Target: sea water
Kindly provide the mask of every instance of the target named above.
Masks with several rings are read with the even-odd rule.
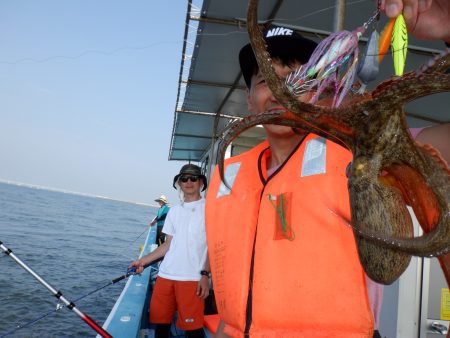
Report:
[[[73,301],[107,284],[113,279],[126,273],[127,265],[138,257],[140,245],[144,242],[149,223],[156,214],[157,208],[118,201],[8,184],[0,183],[0,241],[48,283],[63,294],[68,300]],[[0,250],[0,337],[17,327],[50,313],[30,326],[17,331],[6,337],[93,337],[97,334],[72,311],[65,308],[55,311],[58,301],[43,285]],[[103,324],[126,282],[122,281],[75,302],[78,308],[99,324]]]

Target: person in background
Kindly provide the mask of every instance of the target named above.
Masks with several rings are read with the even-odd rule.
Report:
[[[270,337],[381,337],[377,329],[378,311],[381,304],[380,293],[371,296],[370,284],[360,264],[352,230],[332,213],[336,213],[350,219],[349,201],[345,171],[352,155],[340,146],[311,133],[277,125],[264,125],[267,140],[245,153],[225,160],[225,177],[232,190],[227,189],[221,181],[217,169],[212,176],[206,200],[206,220],[208,244],[217,306],[221,320],[215,337],[265,336]],[[264,35],[276,74],[282,78],[308,60],[317,43],[302,37],[287,27],[272,27]],[[255,114],[273,110],[285,109],[275,99],[260,73],[250,44],[241,49],[239,56],[240,65],[247,87],[248,110]],[[445,147],[450,144],[449,124],[423,129],[417,136],[417,141],[434,145],[448,162]],[[450,10],[440,16],[444,26],[450,22]],[[417,4],[417,1],[404,1],[405,5]],[[398,2],[385,0],[383,6]],[[440,1],[447,9],[450,2]],[[418,15],[417,24],[424,18]],[[431,37],[443,39],[443,35]],[[303,98],[308,99],[309,92]]]
[[[157,214],[150,224],[150,226],[154,226],[156,223],[157,227],[156,244],[161,245],[165,240],[165,235],[162,231],[167,214],[170,208],[167,199],[165,195],[162,195],[154,201],[159,203],[160,207],[157,212]]]
[[[210,269],[206,242],[205,221],[205,201],[201,194],[207,187],[207,180],[197,165],[188,164],[183,166],[178,174],[174,177],[173,186],[182,193],[183,199],[181,203],[172,207],[168,213],[162,230],[166,237],[166,241],[152,252],[129,265],[135,268],[137,273],[141,273],[146,266],[159,259],[164,257],[160,265],[150,304],[149,322],[156,325],[155,338],[168,338],[170,333],[170,326],[176,311],[178,311],[177,327],[186,331],[186,337],[193,338],[204,337],[203,326],[204,300],[209,294],[210,280]]]

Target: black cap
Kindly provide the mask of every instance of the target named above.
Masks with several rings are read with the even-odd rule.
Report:
[[[180,170],[179,174],[177,174],[174,178],[173,183],[173,187],[176,189],[175,185],[181,175],[191,175],[198,176],[203,182],[203,186],[202,191],[204,191],[207,187],[207,181],[206,176],[201,173],[201,168],[196,165],[192,164],[185,164]]]
[[[293,29],[279,26],[272,25],[263,31],[263,35],[267,45],[267,49],[272,58],[279,58],[286,64],[297,62],[304,64],[308,61],[310,57],[317,45],[317,43],[302,36]],[[240,67],[245,81],[248,88],[250,88],[251,80],[258,66],[250,43],[240,49],[239,57]]]

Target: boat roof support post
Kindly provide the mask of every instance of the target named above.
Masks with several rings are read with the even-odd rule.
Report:
[[[334,19],[334,23],[333,28],[334,32],[342,31],[344,28],[345,14],[346,4],[346,0],[336,0],[335,5]]]

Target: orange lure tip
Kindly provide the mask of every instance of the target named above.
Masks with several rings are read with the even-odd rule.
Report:
[[[392,34],[396,18],[392,18],[394,19],[390,19],[383,30],[380,35],[379,42],[379,54],[378,58],[380,64],[389,49],[389,48],[391,41]]]

